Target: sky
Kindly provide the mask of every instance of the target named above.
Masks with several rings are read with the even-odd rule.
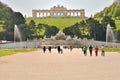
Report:
[[[32,17],[32,10],[35,9],[39,9],[37,10],[42,9],[49,9],[54,6],[59,5],[61,5],[67,8],[68,9],[85,9],[85,14],[87,17],[91,17],[90,16],[95,14],[95,13],[99,12],[105,8],[105,7],[109,7],[113,2],[115,0],[0,0],[2,2],[5,4],[6,4],[10,7],[16,12],[21,12],[23,15],[24,16],[26,15],[28,17]]]

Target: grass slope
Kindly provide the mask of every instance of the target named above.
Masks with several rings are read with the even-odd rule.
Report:
[[[61,30],[63,30],[65,28],[75,24],[76,23],[82,21],[80,20],[84,20],[80,18],[34,18],[36,19],[32,18],[27,18],[26,21],[27,25],[31,20],[34,20],[36,24],[36,25],[40,23],[47,24],[52,26],[56,26]]]
[[[61,30],[63,30],[65,28],[75,24],[75,23],[77,23],[77,22],[79,23],[80,21],[82,21],[83,19],[80,18],[26,18],[26,22],[28,24],[31,20],[34,20],[37,26],[39,23],[47,24],[52,26],[55,26]],[[120,20],[115,20],[116,26],[117,27],[117,30],[120,30]],[[97,18],[96,20],[102,20]],[[84,20],[85,20],[85,19]]]

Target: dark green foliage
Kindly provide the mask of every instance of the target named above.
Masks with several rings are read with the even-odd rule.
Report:
[[[105,41],[106,34],[105,36],[106,32],[106,30],[103,26],[103,25],[99,23],[100,22],[92,18],[88,18],[87,20],[84,20],[79,23],[77,23],[74,25],[70,27],[64,29],[63,32],[67,35],[71,35],[71,37],[74,37],[74,35],[79,37],[82,38],[87,38],[85,37],[92,39],[93,37],[96,41],[97,40]],[[88,33],[88,34],[85,33],[89,32]]]
[[[45,33],[46,37],[50,37],[56,35],[57,32],[58,34],[59,29],[55,26],[49,26],[51,27],[47,26],[46,29]]]
[[[63,31],[66,35],[70,35],[72,37],[76,36],[81,37],[81,33],[79,28],[79,24],[77,22],[76,24],[70,27],[64,29]]]
[[[31,33],[28,25],[26,24],[21,24],[20,26],[19,24],[19,29],[21,33],[22,37],[22,40],[28,40],[26,39],[31,37]]]
[[[0,32],[0,40],[5,40],[5,37],[6,33],[4,32]]]
[[[32,19],[28,25],[27,24],[23,24],[19,25],[20,27],[20,31],[21,29],[22,35],[24,40],[31,39],[38,38],[42,37],[46,35],[46,37],[51,37],[51,36],[56,34],[59,30],[58,28],[54,26],[50,26],[45,24],[41,24],[35,25],[34,19],[33,21]],[[43,29],[44,33],[42,31]],[[42,35],[41,36],[41,34],[42,34]]]
[[[12,19],[14,24],[18,25],[23,24],[25,24],[25,19],[21,13],[19,12],[14,12],[12,15]]]
[[[8,20],[10,18],[12,13],[13,13],[13,10],[6,5],[1,2],[0,3],[0,20]]]
[[[112,29],[116,29],[116,25],[114,20],[110,17],[108,16],[104,16],[101,22],[102,22],[102,25],[106,28],[109,23],[110,25],[112,28]]]
[[[66,35],[70,35],[73,36],[72,29],[71,27],[68,27],[63,30],[63,31]]]
[[[30,37],[35,33],[36,29],[35,30],[36,26],[34,20],[31,20],[28,26],[29,26],[29,31],[32,35]]]
[[[105,36],[106,32],[105,28],[98,22],[100,21],[95,20],[92,18],[88,18],[86,21],[87,25],[89,30],[88,30],[90,34],[90,38],[94,38],[96,40],[100,40],[104,41],[106,36],[106,34]]]
[[[120,42],[120,30],[118,30],[117,33],[117,40],[119,40]]]
[[[103,25],[99,23],[100,22],[92,18],[88,18],[87,20],[84,20],[79,23],[77,23],[74,25],[70,27],[64,29],[63,32],[67,35],[71,35],[71,37],[75,37],[73,36],[75,35],[79,37],[84,38],[86,37],[92,39],[93,37],[96,41],[97,40],[105,41],[106,34],[105,36],[106,32],[106,30],[103,26]],[[88,34],[85,33],[88,32]]]

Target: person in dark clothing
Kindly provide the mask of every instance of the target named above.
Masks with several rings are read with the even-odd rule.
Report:
[[[44,54],[46,51],[46,47],[44,45],[43,50]]]
[[[61,49],[60,50],[60,46],[57,47],[58,53],[60,53]]]
[[[51,46],[49,46],[48,51],[49,49],[49,53],[51,53]]]
[[[93,47],[92,48],[91,44],[89,48],[90,56],[92,56],[92,53]]]
[[[70,51],[72,51],[73,47],[71,45],[70,47]]]

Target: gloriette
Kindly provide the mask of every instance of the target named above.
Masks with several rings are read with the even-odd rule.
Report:
[[[85,10],[83,9],[69,9],[69,10],[63,6],[58,5],[56,6],[55,6],[51,8],[49,9],[51,10],[34,10],[36,9],[32,10],[32,17],[35,18],[47,18],[52,17],[56,18],[61,17],[77,17],[84,18],[85,16]]]

